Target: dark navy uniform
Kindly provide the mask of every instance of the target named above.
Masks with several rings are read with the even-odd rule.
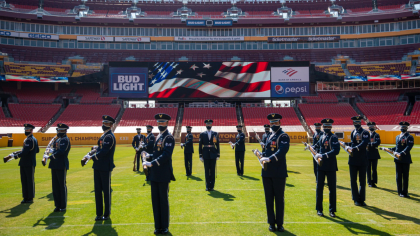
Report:
[[[116,146],[116,141],[113,132],[109,128],[99,139],[97,143],[98,147],[97,152],[92,156],[94,173],[95,200],[96,202],[96,212],[97,216],[109,217],[111,213],[111,173],[115,167],[114,162],[114,154]],[[116,121],[111,117],[105,115],[102,120],[108,120],[113,123]],[[103,205],[105,206],[105,210],[103,210]]]
[[[397,189],[399,196],[404,197],[408,197],[409,175],[410,165],[412,162],[411,155],[410,151],[414,145],[414,140],[413,136],[408,133],[406,128],[404,132],[396,137],[396,147],[389,149],[401,155],[400,160],[394,159],[396,170],[396,175]],[[400,125],[409,127],[409,122],[401,122]]]
[[[378,181],[377,169],[378,159],[381,159],[379,152],[378,147],[381,143],[380,135],[373,130],[369,132],[369,142],[367,146],[367,155],[368,159],[367,174],[367,182],[370,187],[372,186],[376,187],[376,185]],[[374,122],[369,122],[368,125],[369,127],[374,126],[377,124]]]
[[[352,197],[356,204],[358,203],[364,205],[366,198],[366,181],[367,159],[366,148],[369,143],[369,132],[360,127],[352,131],[351,136],[351,141],[350,146],[352,149],[353,156],[349,155],[349,159],[348,164],[349,164],[351,185]],[[353,121],[361,121],[362,118],[360,116],[351,117]],[[359,179],[360,189],[358,189],[357,180],[358,175]]]
[[[236,137],[236,142],[234,143],[235,153],[235,160],[237,172],[237,176],[238,175],[242,176],[244,173],[244,166],[245,146],[245,134],[241,131]],[[242,128],[242,126],[237,126],[237,128]]]
[[[145,146],[145,151],[150,154],[153,154],[153,152],[155,141],[155,137],[153,133],[151,131],[153,128],[154,127],[149,125],[147,128],[150,129],[150,133],[147,134],[145,141],[146,147]],[[146,177],[146,181],[149,181],[150,171],[151,173],[151,168],[148,168],[149,176]]]
[[[206,189],[213,190],[215,185],[215,172],[217,159],[220,158],[220,149],[218,133],[210,130],[206,130],[200,134],[199,143],[199,152],[200,158],[204,159],[204,164],[206,184]],[[206,121],[211,121],[212,124],[212,120],[206,120]]]
[[[263,145],[262,148],[262,152],[265,152],[265,144],[267,140],[267,139],[270,135],[271,134],[270,129],[270,125],[264,125],[265,132],[262,136],[261,141]]]
[[[315,150],[318,154],[320,151],[319,147],[316,147],[315,144],[317,144],[319,141],[321,137],[324,133],[325,132],[319,131],[319,132],[316,130],[313,136],[313,145],[315,146]],[[314,173],[317,180],[317,168],[318,164],[316,163],[315,159],[311,159],[313,160],[313,163]],[[315,127],[323,125],[320,123],[314,123]]]
[[[62,210],[66,209],[67,203],[67,196],[66,175],[69,168],[69,164],[68,155],[71,148],[70,140],[65,133],[62,137],[58,137],[53,143],[52,147],[54,148],[49,158],[50,159],[49,168],[51,169],[52,181],[52,185],[54,201],[56,209],[60,209]],[[58,127],[60,127],[67,126],[63,124],[58,124]]]
[[[133,137],[132,145],[134,149],[138,148],[141,142],[145,142],[146,137],[142,134],[141,133]],[[136,160],[137,164],[136,169],[138,172],[140,168],[141,156],[140,158],[141,152],[145,149],[140,148],[139,151],[136,151]],[[137,129],[140,130],[142,129]]]
[[[35,185],[34,176],[36,164],[36,154],[39,153],[39,149],[37,139],[30,133],[24,141],[23,147],[21,153],[17,155],[20,159],[19,163],[22,189],[22,194],[25,201],[32,201],[35,196]],[[24,124],[25,128],[30,128],[34,129],[35,127],[30,124]]]
[[[175,178],[173,174],[172,155],[175,144],[174,137],[166,130],[157,137],[155,142],[151,164],[151,171],[149,175],[151,183],[151,193],[155,225],[155,229],[158,230],[168,229],[170,216],[169,211],[169,201],[168,197],[169,187],[170,180],[175,181]],[[170,120],[170,116],[165,114],[159,114],[154,117],[158,120],[161,119]]]
[[[185,143],[183,144],[184,152],[184,162],[186,171],[186,175],[189,176],[192,174],[192,159],[194,151],[193,142],[193,136],[190,131],[190,133],[187,133],[186,137],[185,138]],[[191,128],[193,127],[188,126],[187,129],[190,127]]]
[[[338,171],[337,160],[336,156],[340,153],[340,145],[337,136],[330,132],[328,133],[323,133],[318,142],[314,146],[318,153],[322,155],[322,166],[317,165],[317,176],[316,201],[316,210],[319,212],[323,212],[323,196],[324,184],[325,178],[327,178],[328,186],[330,192],[329,195],[329,212],[336,212],[336,172]],[[330,119],[325,119],[321,121],[324,124],[332,124],[334,120]]]
[[[268,157],[271,161],[267,163],[267,169],[261,172],[265,195],[268,222],[271,226],[277,224],[278,228],[283,227],[284,219],[284,194],[286,183],[287,174],[286,155],[289,149],[290,143],[290,138],[287,133],[283,132],[279,125],[278,131],[273,131],[267,139],[265,146],[267,151],[263,152],[263,157]],[[281,115],[277,114],[270,114],[267,118],[270,120],[281,120]],[[274,207],[274,201],[276,206]]]

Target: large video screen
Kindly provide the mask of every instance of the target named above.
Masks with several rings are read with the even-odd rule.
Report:
[[[149,66],[149,98],[232,98],[239,97],[244,98],[249,97],[262,98],[266,98],[270,97],[270,62],[171,62],[158,62]]]
[[[388,81],[405,80],[416,79],[420,79],[420,73],[416,73],[412,75],[387,75],[367,76],[355,76],[345,77],[345,82],[358,82],[377,81]]]
[[[8,81],[27,82],[41,82],[60,83],[67,83],[68,81],[68,77],[49,77],[31,76],[12,75],[5,75],[4,80]]]

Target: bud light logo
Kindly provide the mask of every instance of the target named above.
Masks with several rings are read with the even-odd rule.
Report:
[[[123,97],[148,97],[147,92],[148,92],[147,83],[147,77],[148,68],[123,67],[111,67],[109,73],[110,71],[110,81],[109,85],[110,89],[110,95],[114,96]]]
[[[275,92],[278,94],[283,94],[284,92],[284,90],[282,86],[280,85],[276,85],[275,88]]]

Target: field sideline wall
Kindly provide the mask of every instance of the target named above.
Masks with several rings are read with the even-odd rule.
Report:
[[[96,133],[92,134],[81,134],[66,134],[70,139],[72,145],[96,145],[99,138],[100,138],[101,134]],[[382,144],[395,144],[395,140],[396,136],[400,134],[400,131],[388,131],[378,130],[377,132],[381,137]],[[137,134],[133,133],[117,133],[113,135],[115,135],[117,144],[131,144],[133,137]],[[39,133],[35,133],[34,135],[38,141],[40,146],[47,146],[49,142],[56,134]],[[291,138],[291,143],[301,143],[302,141],[306,141],[306,132],[290,132],[288,133]],[[12,134],[13,146],[18,147],[23,145],[23,142],[26,137],[23,133],[21,134]],[[0,138],[0,147],[7,147],[9,138],[4,136],[5,137]],[[349,143],[351,132],[345,132],[344,135],[345,136],[344,141]],[[236,137],[236,133],[229,134],[223,134],[226,138],[233,139]],[[420,136],[413,135],[415,144],[420,144]],[[221,143],[227,143],[222,138]],[[229,137],[225,136],[228,135]]]

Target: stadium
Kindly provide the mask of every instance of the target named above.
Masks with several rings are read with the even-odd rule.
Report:
[[[150,235],[154,234],[187,235],[348,235],[360,234],[383,235],[419,235],[420,169],[417,164],[420,159],[420,1],[414,0],[0,0],[0,156],[5,157],[0,166],[0,235]],[[155,126],[150,133],[161,138],[160,126],[167,121],[166,133],[173,136],[174,146],[170,143],[154,147],[156,152],[171,146],[171,171],[176,180],[170,183],[168,212],[170,205],[169,232],[157,228],[153,184],[158,162],[150,162],[152,181],[146,181],[146,171],[138,171],[140,154],[132,140],[137,136],[147,138],[149,126]],[[288,135],[287,168],[284,189],[284,222],[272,228],[268,211],[264,164],[273,165],[274,159],[264,161],[253,151],[275,143],[260,141],[270,124],[280,122],[281,131]],[[366,181],[366,166],[359,182],[366,185],[366,200],[355,201],[352,164],[355,124],[355,119],[367,133],[372,128],[380,137],[377,185]],[[339,142],[336,158],[336,181],[326,181],[319,205],[331,204],[329,191],[336,188],[337,208],[320,216],[317,202],[320,185],[316,168],[317,152],[308,152],[302,142],[313,144],[323,119]],[[112,196],[112,215],[106,212],[104,220],[95,220],[96,172],[94,159],[83,166],[82,158],[97,156],[91,146],[103,146],[104,125],[107,121],[113,124],[109,129],[115,143],[112,161],[116,163],[108,182]],[[54,170],[40,164],[57,136],[62,124],[66,125],[66,136],[71,144],[64,178],[66,209],[55,211]],[[29,137],[26,131],[29,125],[40,151],[33,156],[38,164],[31,170],[34,195],[26,205],[21,196],[24,189],[22,156]],[[201,151],[207,147],[216,149],[216,139],[208,138],[208,145],[201,146],[209,125],[217,135],[216,185],[208,188],[207,162],[203,162]],[[190,172],[186,176],[185,146],[189,139],[194,144]],[[412,152],[406,170],[399,169],[400,155],[409,156],[404,152]],[[400,192],[400,172],[404,172],[405,193]],[[243,152],[230,145],[243,141]],[[401,151],[397,145],[411,145],[413,149]],[[242,155],[242,166],[239,171],[237,155]],[[15,160],[6,158],[16,152]],[[408,192],[408,171],[411,178]],[[282,115],[276,121],[274,114]]]

